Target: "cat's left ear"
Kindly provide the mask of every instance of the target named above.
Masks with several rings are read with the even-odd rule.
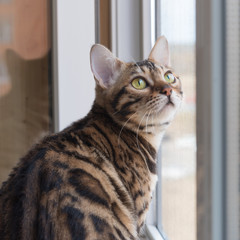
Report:
[[[95,44],[91,49],[90,54],[90,62],[92,71],[94,75],[96,81],[99,86],[103,88],[107,88],[114,84],[117,78],[122,66],[123,62],[122,62],[111,53],[108,49],[103,46],[99,44]]]
[[[170,57],[170,53],[169,49],[168,42],[165,36],[162,36],[157,39],[157,40],[149,55],[148,59],[156,63],[161,66],[161,65],[169,67],[171,66]]]

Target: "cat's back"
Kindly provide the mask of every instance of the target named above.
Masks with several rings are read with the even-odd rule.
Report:
[[[106,239],[114,239],[113,231],[116,235],[124,234],[131,238],[130,231],[134,228],[129,223],[129,228],[124,226],[119,226],[123,220],[127,223],[131,217],[127,212],[127,208],[118,200],[119,196],[115,191],[114,186],[124,196],[125,193],[121,190],[123,186],[120,182],[114,168],[108,161],[104,161],[107,156],[107,150],[99,151],[101,147],[97,145],[97,139],[94,147],[89,139],[94,140],[91,136],[96,134],[92,128],[83,120],[74,124],[70,127],[60,133],[48,136],[30,150],[26,156],[22,158],[18,165],[11,174],[8,180],[4,183],[0,192],[0,239],[95,239],[99,236]],[[121,213],[120,206],[124,209],[126,213]],[[113,214],[121,218],[117,219]]]

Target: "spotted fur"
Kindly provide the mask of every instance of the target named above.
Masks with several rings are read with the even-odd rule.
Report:
[[[176,83],[169,85],[164,79],[164,74],[171,69],[150,59],[136,63],[117,63],[117,71],[111,77],[111,84],[98,82],[100,78],[92,67],[96,82],[96,98],[90,113],[84,118],[74,123],[63,131],[46,137],[31,149],[21,160],[2,187],[0,194],[0,240],[6,240],[41,240],[59,239],[86,240],[120,240],[139,239],[139,232],[144,223],[156,182],[156,152],[159,146],[163,133],[173,118],[182,98],[181,82],[176,76]],[[148,87],[142,90],[137,90],[130,84],[135,77],[140,77],[146,80]],[[171,96],[166,96],[164,90],[167,86],[173,90]]]

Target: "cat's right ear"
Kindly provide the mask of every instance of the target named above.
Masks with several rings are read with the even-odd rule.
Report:
[[[170,54],[168,42],[165,36],[162,36],[158,38],[154,46],[151,51],[149,56],[148,59],[160,65],[161,67],[161,65],[169,67],[171,66],[170,59]]]
[[[103,46],[99,44],[95,44],[91,49],[90,54],[90,62],[92,71],[94,75],[96,81],[99,86],[103,88],[107,88],[111,86],[115,81],[121,69],[122,63],[119,59],[114,56],[108,49]]]

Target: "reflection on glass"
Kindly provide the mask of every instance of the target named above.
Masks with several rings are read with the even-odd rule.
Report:
[[[168,39],[170,44],[172,62],[172,66],[175,72],[179,74],[183,84],[184,100],[182,106],[173,123],[169,128],[162,143],[162,203],[162,219],[161,219],[163,230],[169,239],[178,240],[196,240],[196,138],[195,123],[196,113],[195,104],[196,94],[195,85],[196,81],[195,74],[195,0],[161,0],[160,15],[159,13],[161,34],[165,35]]]
[[[0,183],[7,178],[9,172],[19,159],[40,136],[44,133],[50,131],[51,110],[49,92],[50,94],[50,82],[49,53],[50,49],[49,42],[49,1],[45,0],[0,0],[0,134]]]

